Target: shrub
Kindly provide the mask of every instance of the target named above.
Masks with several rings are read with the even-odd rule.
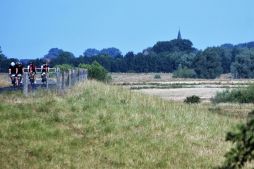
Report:
[[[250,119],[248,119],[246,124],[242,124],[237,126],[236,131],[230,132],[228,132],[226,137],[226,141],[230,141],[235,144],[235,147],[231,148],[231,150],[225,155],[226,159],[223,165],[217,168],[220,169],[239,169],[243,167],[244,167],[245,163],[248,162],[252,161],[254,158],[254,154],[253,156],[254,150],[254,121],[253,117]],[[253,116],[254,112],[253,110],[252,112],[248,113]]]
[[[88,69],[88,78],[91,79],[95,79],[100,81],[104,81],[107,82],[111,80],[111,76],[109,75],[108,74],[107,70],[96,61],[95,61],[90,65],[84,64],[80,64],[79,67],[82,68]]]
[[[179,68],[175,71],[173,73],[173,77],[176,78],[195,78],[196,76],[196,72],[192,69],[190,69],[186,67],[182,68],[180,65]]]
[[[72,65],[66,64],[60,64],[62,65],[57,65],[53,67],[60,68],[60,71],[63,71],[61,72],[66,71],[67,71],[73,68]]]
[[[191,104],[196,103],[200,103],[200,97],[195,95],[193,95],[189,97],[185,97],[187,98],[183,101],[186,103]]]
[[[219,91],[213,99],[212,97],[212,102],[216,103],[225,102],[230,102],[247,103],[254,103],[254,85],[251,85],[246,88],[237,89],[231,90],[227,90],[220,92]]]
[[[154,77],[154,79],[161,79],[161,76],[159,74],[155,74]]]

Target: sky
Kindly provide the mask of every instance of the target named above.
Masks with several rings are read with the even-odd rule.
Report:
[[[182,38],[191,40],[195,48],[204,49],[207,47],[216,46],[226,43],[236,44],[245,42],[254,41],[254,14],[253,10],[254,4],[254,0],[0,0],[0,45],[3,52],[7,57],[12,57],[21,59],[28,58],[40,58],[47,54],[50,48],[59,48],[73,53],[78,57],[88,48],[94,48],[99,49],[111,47],[115,47],[121,50],[123,54],[129,51],[137,53],[148,47],[152,47],[157,41],[168,41],[176,38],[179,29],[181,30]]]

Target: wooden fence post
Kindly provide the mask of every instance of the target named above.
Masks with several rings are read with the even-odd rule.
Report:
[[[78,83],[77,82],[77,70],[75,69],[73,70],[74,74],[74,84]]]
[[[69,76],[68,80],[69,80],[68,86],[70,89],[72,81],[71,74],[72,76],[72,70],[69,70],[68,73],[68,78]]]
[[[62,74],[62,82],[61,87],[63,91],[65,88],[65,72],[64,71],[60,74]]]
[[[23,94],[26,96],[28,96],[28,82],[27,77],[28,79],[28,73],[26,72],[24,72],[23,83]]]
[[[46,88],[48,91],[48,84],[49,76],[49,72],[45,75],[47,76],[46,79]]]
[[[80,69],[78,68],[77,72],[78,70],[77,75],[77,79],[79,83],[80,79]]]
[[[60,76],[61,76],[59,68],[57,68],[56,71],[56,77],[57,83],[56,81],[57,85],[57,92],[60,93],[61,89],[61,80]]]
[[[73,68],[71,71],[71,81],[72,79],[71,85],[74,86],[75,84],[75,70]]]
[[[87,80],[88,76],[88,71],[86,70],[84,70],[84,80]]]

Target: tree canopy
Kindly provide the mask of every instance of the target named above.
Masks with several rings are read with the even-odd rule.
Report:
[[[76,58],[73,53],[57,48],[51,48],[46,55],[42,58],[35,59],[34,61],[37,65],[41,65],[46,58],[50,62],[50,66],[69,64],[76,67],[80,64],[91,64],[95,61],[104,67],[107,71],[112,72],[168,72],[175,73],[176,76],[189,76],[197,78],[215,78],[219,76],[223,73],[231,73],[233,78],[254,78],[254,42],[243,43],[238,45],[228,44],[224,44],[218,47],[207,47],[204,51],[195,49],[191,40],[178,38],[170,41],[159,41],[152,47],[148,47],[141,52],[136,54],[130,51],[123,55],[121,51],[115,47],[99,50],[91,48],[87,49],[83,54]],[[7,71],[11,59],[6,57],[0,49],[0,62],[1,71]],[[22,60],[26,64],[28,60]]]

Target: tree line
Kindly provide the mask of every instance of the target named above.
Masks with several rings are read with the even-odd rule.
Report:
[[[225,73],[231,73],[233,78],[254,78],[254,44],[253,42],[237,45],[225,44],[218,47],[209,47],[203,50],[199,50],[193,47],[193,45],[191,41],[187,39],[172,39],[174,40],[157,42],[153,47],[150,47],[136,54],[129,52],[124,55],[121,54],[120,50],[113,48],[104,49],[100,51],[95,49],[88,49],[83,54],[78,57],[76,57],[70,52],[55,48],[50,49],[48,54],[43,57],[34,60],[35,64],[41,65],[45,59],[50,61],[51,66],[66,64],[77,67],[81,64],[92,64],[95,60],[109,72],[134,72],[138,73],[155,72],[168,72],[173,73],[175,77],[205,78],[212,79],[217,77]],[[13,58],[7,58],[0,49],[0,67],[2,72],[7,69],[11,61],[18,60]]]

